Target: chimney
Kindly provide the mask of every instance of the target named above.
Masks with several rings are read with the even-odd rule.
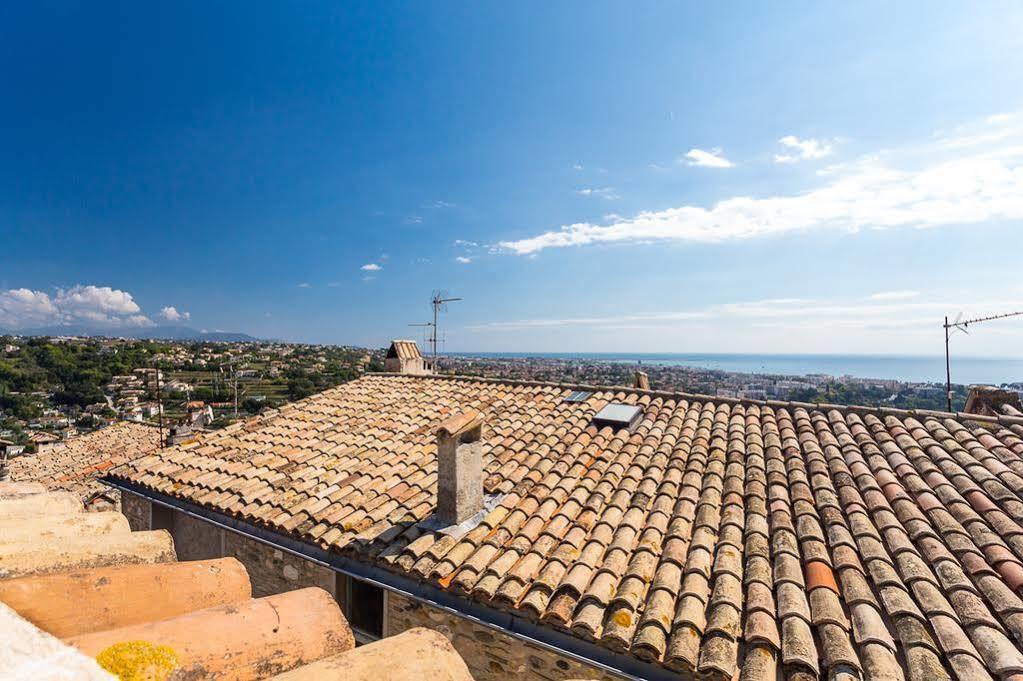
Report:
[[[1020,396],[1018,392],[993,386],[981,385],[972,385],[970,389],[963,412],[990,416],[1007,415],[1021,415],[1021,405]]]
[[[385,368],[386,372],[421,375],[433,373],[432,368],[422,355],[415,341],[396,339],[391,344],[385,356]]]
[[[441,424],[437,432],[438,498],[436,516],[443,526],[458,525],[482,511],[484,502],[483,485],[482,429],[483,417],[478,411],[472,410],[452,416]]]
[[[638,389],[649,390],[650,386],[649,379],[647,373],[643,371],[636,371],[634,379],[634,387]]]

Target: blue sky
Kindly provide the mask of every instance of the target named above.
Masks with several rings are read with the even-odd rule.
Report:
[[[448,350],[835,352],[938,354],[941,315],[997,313],[1023,302],[1019,273],[1023,214],[1023,9],[1018,3],[753,3],[711,8],[710,3],[313,4],[205,3],[6,3],[0,11],[0,328],[75,322],[113,328],[173,322],[302,341],[381,345],[390,337],[416,335],[406,323],[427,320],[429,293],[440,288],[465,297],[444,316]],[[1005,321],[960,341],[962,354],[1020,356],[1023,325]]]

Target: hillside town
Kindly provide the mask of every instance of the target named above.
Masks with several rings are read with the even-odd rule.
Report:
[[[10,336],[0,339],[0,436],[11,456],[40,451],[69,438],[123,420],[165,427],[168,441],[184,439],[192,433],[221,428],[236,421],[374,371],[383,371],[385,349],[269,342],[205,343],[74,337],[31,338]],[[740,399],[774,399],[837,404],[865,404],[907,408],[943,409],[945,402],[945,387],[938,383],[913,383],[887,379],[817,374],[798,376],[741,373],[693,367],[545,357],[495,357],[446,353],[438,362],[437,373],[604,386],[632,384],[634,371],[643,370],[654,388]],[[953,384],[954,404],[964,404],[969,386]],[[1008,389],[1019,390],[1023,385],[1005,384]]]
[[[308,395],[382,367],[383,351],[342,346],[271,343],[198,343],[76,337],[29,338],[8,336],[0,339],[0,442],[10,456],[43,451],[78,434],[90,432],[120,421],[148,423],[182,435],[192,432],[223,427],[239,419]]]

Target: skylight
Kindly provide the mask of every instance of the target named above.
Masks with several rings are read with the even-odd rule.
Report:
[[[564,402],[568,402],[572,403],[583,402],[591,396],[593,392],[585,391],[576,391],[564,398]]]
[[[609,403],[594,416],[592,421],[598,428],[608,426],[616,429],[625,428],[632,428],[639,419],[642,413],[642,409],[640,406],[617,403]]]

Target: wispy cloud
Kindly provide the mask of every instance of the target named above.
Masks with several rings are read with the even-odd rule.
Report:
[[[606,200],[617,200],[621,198],[612,187],[602,187],[598,188],[583,188],[576,191],[576,194],[586,197],[600,198]]]
[[[298,288],[307,289],[311,288],[311,284],[308,282],[302,282],[297,285]]]
[[[413,225],[422,224],[423,220],[422,216],[416,215],[410,215],[405,217],[403,222],[409,225]]]
[[[705,150],[693,148],[685,154],[684,158],[689,166],[722,169],[734,167],[734,163],[725,158],[721,149],[717,148],[710,150]]]
[[[362,271],[373,272],[382,270],[382,267],[380,265],[373,263],[368,263],[361,266],[360,268]]]
[[[939,329],[941,316],[952,310],[970,310],[980,315],[1008,308],[1015,304],[1012,300],[990,300],[980,305],[968,301],[944,300],[907,301],[894,298],[878,298],[868,296],[864,298],[831,298],[817,299],[783,298],[732,302],[688,309],[650,313],[592,317],[544,318],[489,322],[468,326],[469,330],[477,332],[523,330],[543,328],[577,327],[612,328],[626,326],[634,328],[665,328],[696,325],[739,328],[817,328],[876,329],[913,328],[925,331]]]
[[[461,264],[469,264],[474,260],[470,257],[464,256],[456,256],[455,261]]]
[[[801,139],[793,135],[789,135],[779,139],[779,143],[786,148],[786,152],[774,155],[774,162],[779,163],[794,163],[802,160],[819,159],[829,156],[832,152],[832,144],[826,141],[812,138]]]
[[[479,243],[474,241],[459,239],[453,241],[453,245],[457,247],[470,248],[475,248],[479,246]]]
[[[903,300],[918,297],[920,292],[912,290],[894,290],[892,291],[879,292],[869,296],[870,300],[880,301]]]
[[[915,228],[975,224],[1023,218],[1023,123],[1012,128],[997,144],[979,145],[952,153],[944,140],[911,148],[906,153],[891,152],[866,156],[855,162],[832,168],[826,176],[828,183],[802,193],[761,197],[735,196],[706,207],[691,205],[640,213],[634,217],[603,224],[580,222],[520,240],[499,242],[501,247],[514,254],[529,255],[546,249],[601,243],[664,241],[718,243],[751,239],[799,231]]]

